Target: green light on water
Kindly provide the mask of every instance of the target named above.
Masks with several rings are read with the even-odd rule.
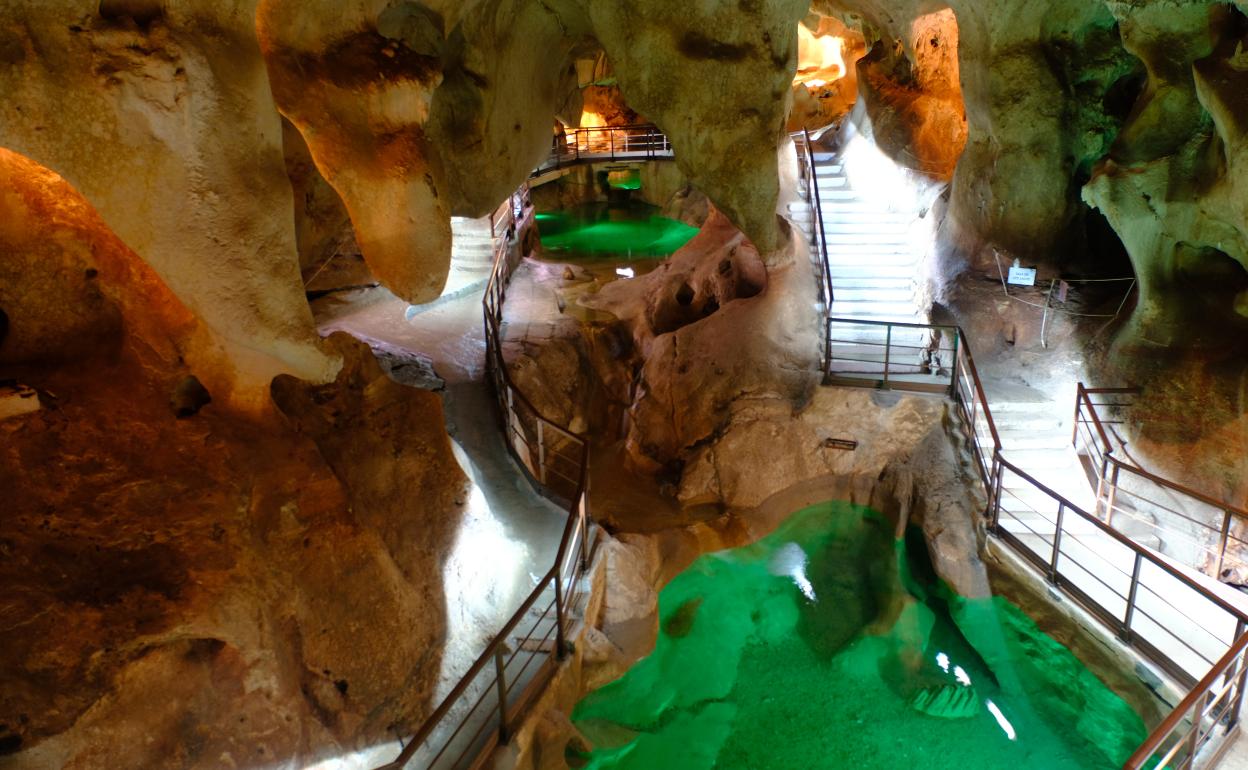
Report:
[[[537,215],[539,233],[543,249],[554,256],[584,258],[655,258],[666,257],[680,248],[698,232],[697,228],[657,215],[658,207],[635,203],[614,207],[596,203]]]
[[[654,651],[619,679],[583,698],[572,718],[597,748],[583,758],[585,768],[631,770],[792,770],[798,768],[946,768],[950,770],[1117,768],[1145,736],[1143,721],[1063,647],[1042,633],[1026,615],[1003,599],[964,600],[936,584],[923,554],[892,538],[888,526],[873,511],[843,503],[826,503],[795,513],[776,533],[754,545],[701,557],[660,592],[661,631]]]

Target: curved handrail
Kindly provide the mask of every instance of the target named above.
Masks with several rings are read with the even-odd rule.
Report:
[[[1117,447],[1110,439],[1091,396],[1095,394],[1136,395],[1141,391],[1137,388],[1086,388],[1083,383],[1078,383],[1076,397],[1076,431],[1073,442],[1078,446],[1079,414],[1085,411],[1095,429],[1099,452],[1101,481],[1109,485],[1111,491],[1119,488],[1118,477],[1122,471],[1176,494],[1185,497],[1222,512],[1222,521],[1220,527],[1213,527],[1176,511],[1174,513],[1218,535],[1220,540],[1218,547],[1214,578],[1221,579],[1221,572],[1226,556],[1226,549],[1233,519],[1248,524],[1248,511],[1182,484],[1143,469],[1131,461],[1120,458],[1116,453]],[[1111,495],[1108,504],[1111,514],[1115,502]],[[1159,506],[1155,501],[1144,499],[1149,502]]]
[[[547,429],[572,441],[576,447],[578,468],[575,490],[567,502],[568,514],[552,566],[434,711],[425,719],[395,760],[383,766],[382,770],[397,770],[405,766],[442,723],[493,659],[498,667],[495,682],[498,686],[499,738],[505,741],[509,731],[507,689],[503,659],[507,640],[546,592],[553,586],[555,618],[555,658],[562,660],[566,651],[567,609],[575,600],[573,585],[576,575],[585,569],[588,552],[588,507],[587,500],[589,444],[586,438],[559,425],[542,414],[513,382],[502,357],[502,307],[512,270],[512,250],[515,244],[505,236],[496,242],[494,263],[482,302],[483,306],[487,372],[493,378],[508,449],[541,492],[552,499],[564,497],[548,485],[542,465],[535,476],[529,468],[532,459],[522,457],[514,439],[510,421],[521,419],[514,405],[518,402],[537,423],[540,437]],[[564,587],[564,574],[570,564],[577,568],[567,578],[569,585]],[[515,229],[520,232],[524,225],[523,217]],[[465,724],[462,720],[451,740]],[[449,740],[437,757],[449,748]]]

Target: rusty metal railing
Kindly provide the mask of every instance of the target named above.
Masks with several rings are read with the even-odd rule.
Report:
[[[1124,770],[1174,765],[1175,770],[1212,768],[1236,732],[1245,688],[1248,615],[1189,572],[1134,541],[1054,491],[1005,458],[997,428],[965,334],[959,327],[832,317],[830,310],[825,325],[824,383],[940,393],[952,397],[988,501],[985,513],[988,531],[1038,569],[1049,582],[1182,685],[1190,687],[1188,694],[1124,765]],[[1076,409],[1076,441],[1081,427],[1096,430],[1097,458],[1112,458],[1108,437],[1081,385],[1081,400]],[[828,276],[827,297],[833,296],[826,243],[820,238],[821,276]],[[807,140],[804,173],[817,196],[811,149]],[[1090,415],[1083,419],[1079,410],[1086,401]],[[1223,521],[1222,546],[1231,527]],[[1157,751],[1165,751],[1160,764],[1153,760]],[[1007,477],[1024,483],[1006,486]]]
[[[671,159],[673,155],[670,140],[656,126],[649,124],[635,125],[574,128],[553,137],[550,155],[532,172],[531,176],[538,176],[554,170],[586,162],[617,161],[638,161]]]
[[[568,652],[567,636],[572,622],[570,611],[580,599],[582,573],[587,567],[591,547],[588,499],[588,441],[549,420],[525,397],[509,376],[502,352],[503,306],[510,277],[520,259],[518,238],[506,237],[520,232],[528,221],[521,188],[521,201],[508,207],[509,212],[520,208],[522,214],[495,243],[495,260],[483,301],[487,372],[495,390],[502,429],[510,452],[538,490],[567,508],[568,515],[552,567],[443,700],[408,741],[397,758],[380,770],[397,770],[410,767],[451,770],[474,766],[477,760],[511,739],[512,727],[520,721]]]
[[[1072,442],[1077,452],[1086,457],[1097,478],[1096,512],[1107,524],[1125,518],[1162,541],[1161,552],[1216,579],[1239,583],[1248,581],[1248,511],[1147,471],[1123,457],[1123,444],[1114,426],[1122,423],[1116,415],[1101,415],[1101,409],[1120,411],[1130,407],[1140,390],[1133,388],[1088,388],[1079,382],[1076,396],[1075,423]]]
[[[819,274],[820,299],[823,305],[825,325],[831,321],[834,293],[821,200],[819,192],[813,142],[807,129],[803,128],[802,133],[793,135],[799,158],[799,170],[801,178],[805,179],[807,199],[811,215],[810,227],[812,235],[812,245]],[[829,375],[828,365],[831,359],[830,338],[825,334],[822,362],[825,381]],[[801,142],[796,141],[800,136]]]

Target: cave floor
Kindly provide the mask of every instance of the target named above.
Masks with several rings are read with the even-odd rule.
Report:
[[[444,569],[448,618],[448,637],[441,679],[435,701],[451,689],[552,564],[567,514],[559,507],[535,493],[510,456],[494,421],[493,397],[484,378],[485,344],[482,325],[483,288],[426,306],[407,320],[408,304],[381,287],[356,290],[321,297],[311,304],[321,333],[346,332],[381,351],[427,359],[436,374],[445,382],[443,403],[448,430],[457,447],[456,455],[473,481],[470,505]]]

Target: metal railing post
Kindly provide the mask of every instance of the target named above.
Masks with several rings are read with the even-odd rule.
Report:
[[[557,569],[554,577],[555,589],[556,623],[556,656],[558,660],[563,660],[565,656],[565,640],[564,619],[565,615],[562,585],[561,569]]]
[[[589,552],[588,539],[588,528],[587,524],[588,514],[588,483],[582,492],[579,504],[579,525],[581,533],[580,564],[581,573],[587,571],[589,566],[588,561]]]
[[[1049,582],[1055,585],[1058,583],[1058,572],[1057,567],[1060,551],[1060,546],[1065,510],[1065,502],[1059,502],[1052,552],[1048,573]]]
[[[1224,519],[1220,534],[1220,540],[1218,556],[1216,568],[1213,577],[1220,579],[1221,575],[1228,541],[1229,533],[1232,517],[1230,510],[1224,510]]]
[[[538,418],[537,423],[538,466],[539,470],[538,477],[543,486],[547,485],[546,476],[546,456],[544,436],[544,421]]]
[[[1083,382],[1077,383],[1077,390],[1072,435],[1072,446],[1077,447],[1077,439],[1081,413],[1082,409],[1082,399],[1084,391]]]
[[[885,356],[884,363],[884,377],[883,384],[886,389],[888,386],[888,378],[890,362],[891,346],[891,340],[892,324],[888,324],[886,328]]]
[[[1188,744],[1188,755],[1185,764],[1189,769],[1193,767],[1199,745],[1204,712],[1209,698],[1209,692],[1207,691],[1195,702],[1192,714],[1192,727]]]
[[[510,739],[510,733],[507,723],[507,711],[506,702],[507,690],[505,676],[505,663],[503,657],[503,644],[498,644],[495,649],[495,665],[497,688],[497,694],[499,714],[499,744],[506,745]]]
[[[951,372],[950,387],[949,395],[957,400],[958,395],[958,381],[960,365],[960,355],[959,336],[956,332],[953,336],[953,364]]]
[[[993,486],[992,499],[990,502],[992,509],[991,529],[995,534],[1000,528],[999,521],[1001,504],[1004,469],[1001,463],[999,452],[994,450],[993,461],[993,478],[990,480]]]
[[[1248,683],[1248,651],[1240,655],[1238,664],[1239,670],[1238,684],[1236,686],[1236,699],[1227,723],[1228,730],[1237,724],[1242,708],[1245,692],[1245,688]],[[1240,620],[1237,629],[1241,635],[1243,631],[1244,623]]]
[[[1114,463],[1114,468],[1107,495],[1106,524],[1112,526],[1112,520],[1115,508],[1116,492],[1119,479],[1120,467],[1117,463]]]
[[[1127,600],[1127,605],[1120,637],[1127,642],[1131,641],[1133,634],[1131,629],[1138,589],[1143,558],[1142,552],[1136,550]]]
[[[832,322],[829,318],[825,324],[824,342],[825,346],[824,365],[824,381],[826,382],[830,376],[832,357]]]
[[[608,131],[609,140],[610,144],[610,156],[613,161],[615,158],[615,150],[614,135],[614,131]]]

